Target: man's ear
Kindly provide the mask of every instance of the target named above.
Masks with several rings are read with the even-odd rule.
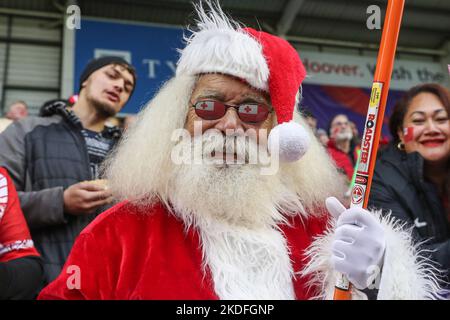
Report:
[[[86,87],[88,80],[87,78],[81,85],[80,87],[81,89]]]

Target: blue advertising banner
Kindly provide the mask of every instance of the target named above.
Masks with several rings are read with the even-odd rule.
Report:
[[[183,48],[183,28],[158,26],[143,24],[135,24],[89,19],[82,19],[80,29],[76,31],[75,40],[75,52],[74,93],[78,93],[80,75],[88,62],[93,58],[108,55],[120,56],[127,60],[137,69],[137,85],[132,97],[122,110],[123,115],[136,113],[149,101],[160,86],[174,74],[176,64],[179,55],[176,48]]]

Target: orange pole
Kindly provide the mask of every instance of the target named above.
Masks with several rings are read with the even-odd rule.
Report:
[[[386,104],[395,56],[405,0],[388,0],[388,4],[386,14],[378,55],[376,67],[365,125],[365,128],[361,145],[361,151],[354,185],[352,189],[351,198],[351,207],[360,207],[367,208],[369,196],[382,128]],[[334,295],[334,300],[351,300],[351,285],[345,275],[338,274]]]

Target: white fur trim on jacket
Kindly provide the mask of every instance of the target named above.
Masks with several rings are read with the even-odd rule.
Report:
[[[210,4],[210,11],[206,13],[201,4],[195,6],[199,19],[197,23],[198,30],[191,30],[192,34],[184,40],[187,42],[186,47],[180,51],[181,55],[177,65],[176,75],[196,75],[204,73],[221,73],[231,75],[245,80],[253,87],[261,90],[268,91],[268,85],[269,69],[263,54],[262,47],[258,41],[241,29],[237,23],[229,19],[219,7],[214,8]]]
[[[402,224],[388,216],[382,217],[380,211],[372,212],[379,220],[383,227],[386,237],[386,247],[383,265],[378,285],[378,291],[377,300],[413,300],[436,299],[441,289],[439,283],[439,270],[427,259],[421,253],[417,246],[413,244],[410,230],[405,230]],[[301,274],[310,277],[310,285],[320,288],[315,299],[332,299],[334,290],[336,274],[332,267],[331,260],[332,253],[331,249],[334,225],[333,221],[323,236],[318,237],[310,246],[306,252],[306,256],[309,262]],[[366,299],[366,295],[353,287],[352,295],[353,299]]]

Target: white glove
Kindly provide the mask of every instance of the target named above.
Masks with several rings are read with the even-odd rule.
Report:
[[[331,261],[335,270],[347,276],[350,281],[357,289],[365,289],[373,282],[370,278],[373,274],[375,270],[380,271],[383,264],[385,248],[385,236],[384,231],[381,225],[374,216],[364,209],[355,207],[347,209],[334,197],[330,197],[326,199],[326,206],[331,215],[338,219],[333,241],[332,246],[332,256]]]

